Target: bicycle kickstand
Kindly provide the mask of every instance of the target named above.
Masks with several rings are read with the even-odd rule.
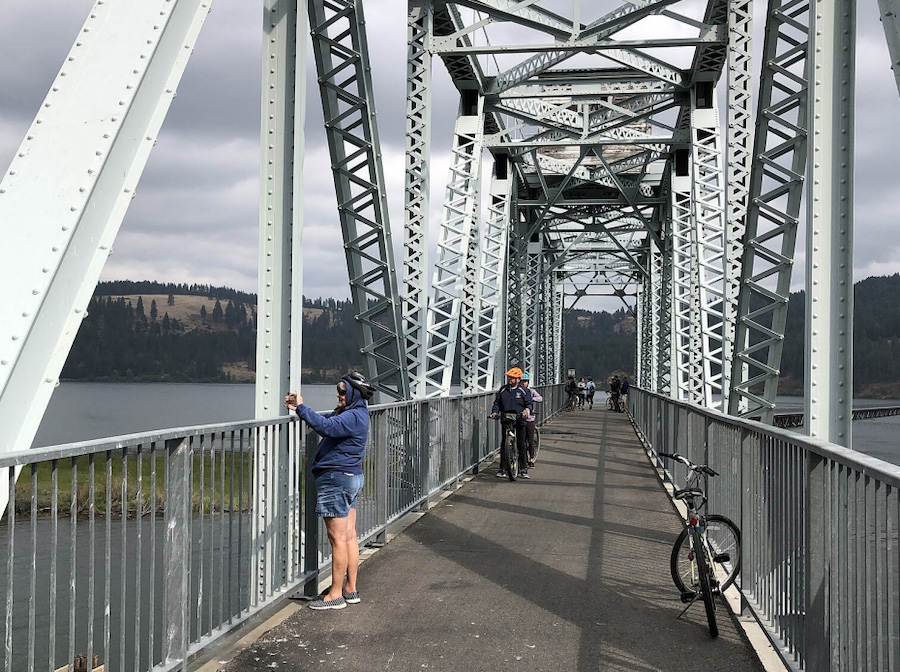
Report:
[[[691,599],[687,602],[687,606],[680,613],[676,618],[677,621],[685,614],[696,601],[700,596],[701,593],[696,592]],[[682,595],[683,602],[688,593]]]

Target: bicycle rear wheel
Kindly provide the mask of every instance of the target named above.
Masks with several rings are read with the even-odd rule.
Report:
[[[539,430],[536,426],[534,432],[532,441],[533,451],[533,461],[536,461],[540,448],[540,434]]]
[[[710,550],[710,554],[714,559],[714,565],[720,580],[721,591],[725,590],[733,584],[740,570],[741,554],[740,532],[737,527],[731,520],[724,516],[713,514],[706,517],[706,527],[705,538]],[[684,528],[673,546],[670,563],[671,576],[675,585],[681,593],[696,591],[696,585],[690,585],[692,580],[692,550],[688,541],[688,530]]]
[[[518,460],[518,452],[516,442],[516,437],[514,432],[511,434],[507,432],[504,444],[504,450],[506,454],[507,471],[507,475],[510,481],[515,481],[518,476],[519,467]]]
[[[692,528],[692,532],[694,540],[695,556],[699,582],[699,586],[706,613],[710,634],[715,639],[718,635],[718,630],[716,618],[716,603],[713,588],[715,584],[712,579],[710,569],[708,565],[706,552],[702,545],[702,536],[696,528]]]

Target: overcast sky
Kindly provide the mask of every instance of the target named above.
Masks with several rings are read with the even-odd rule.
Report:
[[[103,274],[103,279],[148,279],[228,285],[256,292],[261,3],[244,0],[216,0],[155,147]],[[855,278],[900,272],[900,237],[896,232],[900,201],[897,159],[900,153],[900,103],[874,1],[859,2]],[[6,0],[0,19],[0,169],[6,169],[93,3],[87,0]],[[365,5],[393,234],[398,246],[403,238],[403,177],[404,173],[406,0],[368,0]],[[349,291],[315,78],[310,77],[305,175],[304,292],[307,296],[348,297]],[[437,226],[458,98],[442,65],[435,60],[432,211]],[[803,285],[803,238],[799,239],[794,287]],[[620,3],[599,0],[591,5],[612,8]],[[760,20],[764,2],[755,3]]]

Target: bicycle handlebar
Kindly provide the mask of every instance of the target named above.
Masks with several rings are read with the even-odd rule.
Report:
[[[664,458],[673,459],[683,464],[693,471],[700,471],[710,476],[714,477],[719,475],[719,473],[710,468],[708,465],[696,465],[692,463],[685,457],[676,453],[669,453],[657,452],[657,455]]]

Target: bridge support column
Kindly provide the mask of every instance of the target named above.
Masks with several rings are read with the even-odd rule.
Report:
[[[853,343],[853,197],[856,0],[814,0],[810,12],[812,16],[810,57],[812,69],[809,123],[809,162],[807,234],[805,398],[806,426],[809,435],[851,448],[853,381],[852,357]]]
[[[828,670],[833,668],[832,648],[828,609],[830,600],[833,604],[835,599],[831,595],[829,556],[827,549],[834,525],[830,515],[831,507],[828,484],[829,474],[827,460],[809,451],[807,459],[804,516],[804,536],[807,544],[804,555],[805,605],[803,624],[805,647],[803,668],[809,670]]]
[[[405,195],[404,268],[402,306],[410,391],[413,398],[424,396],[426,392],[424,370],[427,343],[428,255],[431,125],[431,55],[427,48],[433,21],[431,1],[410,0],[408,7],[407,99]]]
[[[428,342],[425,371],[426,395],[449,396],[451,378],[460,326],[462,291],[466,276],[477,261],[477,247],[472,245],[474,235],[477,243],[479,214],[479,197],[484,124],[483,98],[475,91],[464,91],[456,124],[451,167],[445,194],[444,211],[438,243],[438,257],[436,261],[427,318]]]

